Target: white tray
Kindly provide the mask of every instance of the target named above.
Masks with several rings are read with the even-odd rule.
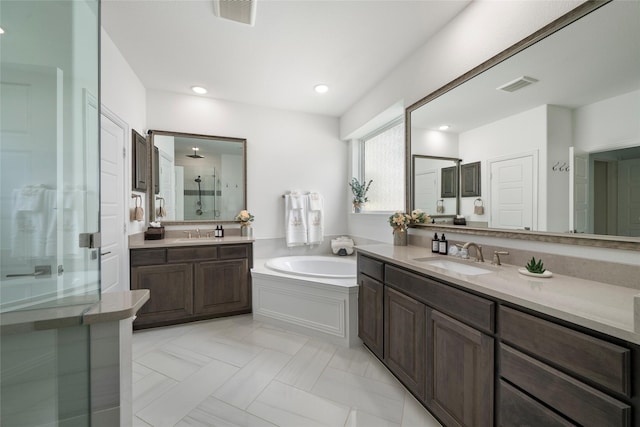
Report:
[[[547,270],[543,273],[542,274],[529,272],[526,268],[522,268],[517,271],[521,274],[532,277],[544,278],[548,278],[553,276],[552,272]]]

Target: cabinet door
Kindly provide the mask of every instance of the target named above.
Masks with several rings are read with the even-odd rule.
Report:
[[[195,314],[233,314],[239,312],[249,312],[251,308],[249,271],[247,259],[203,262],[195,264],[195,279],[194,286]]]
[[[385,322],[384,347],[384,361],[392,372],[418,397],[423,400],[425,396],[425,366],[424,362],[425,348],[426,306],[421,303],[386,286],[384,290],[385,300],[384,304]]]
[[[193,298],[192,285],[193,279],[192,264],[182,264],[160,265],[152,265],[131,268],[131,289],[150,289],[150,299],[139,311],[134,325],[139,326],[153,323],[168,322],[186,317],[193,314]]]
[[[383,284],[364,275],[359,275],[358,315],[359,336],[371,351],[381,359],[383,358],[383,339],[384,335],[383,324],[383,318],[384,286]]]
[[[493,338],[447,316],[434,310],[427,309],[427,378],[426,403],[428,408],[448,426],[493,426],[494,366],[494,347]]]

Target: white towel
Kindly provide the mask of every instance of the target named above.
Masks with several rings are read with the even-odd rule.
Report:
[[[44,187],[40,186],[27,186],[20,190],[14,190],[14,209],[18,211],[39,211],[42,209],[42,205],[44,193]]]
[[[23,209],[26,205],[23,197],[22,190],[14,190],[13,195],[14,210],[13,208],[11,243],[12,257],[17,258],[28,258],[49,256],[55,254],[55,246],[56,212],[55,208],[56,190],[42,190],[40,199],[38,202],[37,210],[27,210]],[[36,207],[36,204],[31,204],[30,207]]]
[[[308,197],[309,203],[308,214],[308,244],[319,244],[323,242],[324,234],[324,221],[323,202],[323,198],[318,192],[311,192]]]
[[[307,215],[306,202],[303,196],[297,193],[293,193],[291,194],[285,195],[285,231],[286,243],[288,247],[304,245],[307,244]]]

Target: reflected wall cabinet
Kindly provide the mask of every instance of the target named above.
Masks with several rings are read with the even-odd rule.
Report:
[[[133,173],[132,186],[134,191],[146,191],[147,187],[148,161],[148,154],[147,150],[148,146],[146,138],[134,130],[132,130],[132,169]]]

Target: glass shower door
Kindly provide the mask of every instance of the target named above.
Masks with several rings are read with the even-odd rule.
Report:
[[[90,426],[89,327],[82,325],[82,312],[100,299],[99,220],[99,0],[21,1],[0,0],[0,26],[4,31],[0,36],[0,324],[0,426],[59,425]]]

